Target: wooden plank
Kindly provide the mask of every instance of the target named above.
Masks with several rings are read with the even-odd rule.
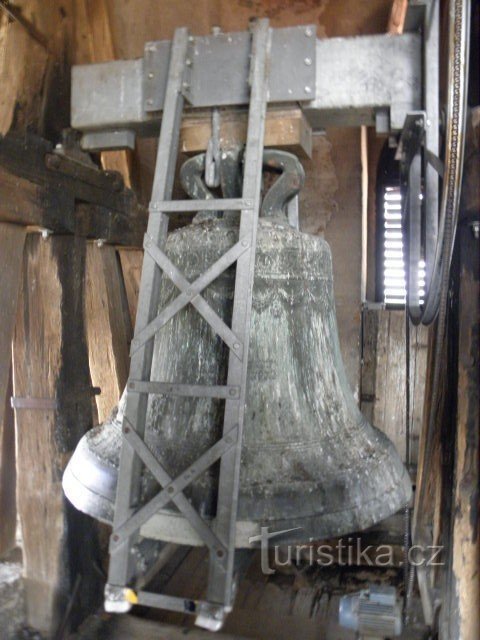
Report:
[[[4,406],[7,395],[7,390],[11,359],[11,347],[14,330],[17,307],[18,294],[21,280],[23,259],[23,252],[25,240],[25,228],[9,224],[0,224],[0,254],[2,258],[2,275],[0,287],[0,324],[1,328],[0,335],[0,407]]]
[[[101,388],[101,393],[96,399],[99,420],[104,422],[118,402],[128,379],[129,358],[128,346],[132,331],[126,303],[122,274],[115,248],[110,246],[99,247],[94,242],[87,245],[86,269],[85,304],[86,327],[90,370],[93,385]]]
[[[377,342],[377,376],[376,399],[373,422],[392,440],[403,460],[405,459],[405,351],[404,324],[404,312],[380,312]]]
[[[135,322],[141,274],[143,259],[143,251],[139,250],[118,249],[118,253],[120,258],[127,298],[132,327],[135,327]]]
[[[11,375],[11,352],[17,307],[18,295],[22,271],[24,245],[25,241],[25,229],[16,225],[0,224],[0,254],[2,258],[2,276],[0,283],[0,447],[0,555],[4,554],[14,547],[15,542],[16,520],[16,505],[15,442],[13,414],[10,405],[10,398],[12,394]]]
[[[45,208],[46,193],[44,188],[12,173],[0,165],[0,220],[4,223],[9,223],[28,225],[37,225],[42,226],[45,219]]]
[[[87,237],[102,238],[111,243],[141,246],[147,219],[147,209],[140,205],[133,191],[125,187],[119,175],[82,165],[67,157],[54,154],[52,146],[48,141],[33,135],[21,136],[10,134],[0,139],[0,221],[46,228],[55,232],[74,233]]]
[[[363,362],[361,376],[361,409],[365,416],[376,426],[386,433],[395,444],[403,459],[405,455],[406,426],[405,421],[406,365],[405,358],[405,311],[377,309],[365,309],[363,319]],[[418,443],[423,415],[423,404],[425,385],[428,330],[424,327],[411,327],[410,381],[411,385],[410,431],[411,437],[411,460],[414,465],[418,458]]]
[[[92,424],[92,406],[89,394],[90,382],[82,307],[85,240],[65,236],[50,237],[46,241],[36,235],[27,237],[24,256],[23,275],[19,301],[13,353],[14,394],[18,398],[44,398],[57,399],[57,410],[16,410],[17,460],[17,504],[22,529],[25,584],[28,624],[47,635],[52,635],[67,606],[71,588],[80,574],[81,580],[77,596],[73,602],[72,616],[80,619],[99,605],[101,594],[100,580],[93,566],[98,553],[95,522],[67,505],[61,486],[62,472],[79,439]]]
[[[361,402],[360,407],[363,414],[369,421],[373,423],[373,417],[376,398],[377,353],[378,319],[379,315],[377,311],[366,308],[363,311],[363,340],[362,351],[363,355],[362,362],[360,387],[361,393],[360,398]]]
[[[129,247],[141,247],[147,226],[147,212],[142,207],[138,207],[132,215],[125,215],[113,212],[106,207],[82,203],[78,203],[75,207],[75,233],[83,237],[103,240],[107,243],[122,245]]]
[[[312,130],[301,110],[295,107],[286,109],[272,109],[267,112],[265,127],[265,147],[274,147],[288,150],[304,158],[312,158]],[[212,133],[211,112],[186,116],[181,126],[180,139],[180,150],[185,153],[196,153],[205,150]],[[238,110],[222,110],[220,114],[220,143],[222,148],[228,148],[245,142],[247,129],[247,111]]]
[[[480,460],[479,397],[480,379],[478,356],[480,350],[478,326],[480,315],[480,275],[479,242],[465,224],[459,231],[460,263],[458,377],[458,392],[452,512],[453,516],[452,551],[448,588],[449,600],[446,609],[449,613],[445,616],[449,631],[448,636],[464,640],[480,638],[480,583],[478,572],[480,565],[480,521],[479,516],[480,494]]]
[[[408,6],[408,0],[393,0],[387,29],[387,33],[394,35],[399,35],[403,33]]]
[[[13,392],[12,377],[10,372],[2,418],[0,420],[0,545],[0,557],[4,556],[15,547],[16,539],[16,521],[17,517],[16,504],[16,470],[15,459],[16,455],[15,438],[15,425],[13,411],[10,404],[10,398]]]
[[[4,134],[15,127],[20,128],[26,124],[40,127],[42,92],[48,59],[48,55],[43,47],[32,39],[22,26],[16,22],[12,23],[9,17],[1,10],[0,15],[0,49],[2,53],[0,57],[0,82],[2,89],[0,100],[0,134]]]

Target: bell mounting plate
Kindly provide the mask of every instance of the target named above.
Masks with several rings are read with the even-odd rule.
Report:
[[[183,85],[184,96],[193,107],[226,106],[248,104],[250,95],[249,78],[251,43],[251,33],[246,32],[224,33],[190,38],[186,74]],[[315,98],[316,90],[316,28],[314,24],[272,30],[271,63],[269,82],[269,102],[309,101]],[[144,111],[149,112],[162,110],[164,101],[171,45],[170,41],[146,42],[143,74],[144,90]]]

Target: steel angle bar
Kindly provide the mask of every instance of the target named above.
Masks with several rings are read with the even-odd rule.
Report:
[[[128,391],[139,393],[145,393],[162,395],[162,394],[174,396],[189,397],[202,397],[224,399],[231,398],[239,398],[240,389],[238,386],[218,385],[203,385],[183,384],[167,382],[153,381],[148,382],[144,381],[132,380],[127,383]]]
[[[171,198],[178,147],[181,116],[183,109],[183,96],[181,92],[188,45],[188,30],[184,28],[176,29],[172,45],[163,113],[152,192],[152,201],[161,201]],[[132,506],[138,498],[141,474],[141,462],[130,445],[124,441],[121,450],[114,515],[113,532],[128,519],[132,512]],[[146,254],[143,263],[135,329],[137,335],[157,315],[161,274],[152,258]],[[111,554],[109,568],[108,585],[127,585],[136,575],[136,562],[129,550],[135,542],[135,535],[126,541],[121,547]],[[137,430],[140,438],[144,435],[148,397],[140,394],[128,394],[125,419]],[[149,342],[132,355],[129,378],[148,380],[150,376],[153,353],[153,344]],[[165,243],[168,227],[168,216],[162,214],[149,217],[147,232],[158,247]]]
[[[224,454],[221,461],[215,529],[219,538],[228,549],[227,557],[219,564],[211,554],[208,590],[208,598],[212,603],[222,603],[227,611],[232,606],[236,528],[244,415],[245,407],[248,357],[257,229],[260,204],[266,107],[268,99],[268,69],[271,47],[271,32],[268,19],[260,19],[254,25],[250,73],[251,89],[242,198],[255,201],[254,212],[241,212],[239,237],[250,239],[250,248],[237,261],[235,288],[232,321],[232,330],[243,337],[244,359],[240,361],[234,357],[234,352],[230,351],[228,366],[227,384],[241,386],[240,403],[226,400],[223,431],[227,434],[234,425],[238,426],[239,434],[236,445]]]
[[[238,436],[238,429],[234,428],[211,447],[175,479],[170,482],[154,497],[137,511],[122,525],[115,532],[118,539],[110,543],[112,549],[121,544],[124,538],[134,533],[151,517],[172,500],[191,483],[195,480],[213,464],[231,447],[235,444]],[[135,448],[138,442],[132,432],[127,432],[125,436],[127,440]]]
[[[252,201],[244,199],[203,199],[201,200],[178,200],[158,202],[154,202],[150,203],[150,211],[155,213],[158,212],[168,213],[177,212],[191,212],[196,213],[199,211],[236,211],[252,209]]]
[[[242,342],[213,310],[210,305],[198,294],[238,259],[248,248],[249,244],[248,240],[243,240],[237,243],[230,249],[193,283],[189,282],[181,272],[155,244],[147,235],[144,244],[146,252],[182,292],[178,297],[174,300],[153,320],[141,331],[134,336],[131,345],[131,354],[133,354],[151,338],[179,311],[190,302],[231,349],[233,349],[238,358],[242,357]]]
[[[188,520],[195,530],[212,552],[213,557],[217,557],[218,561],[226,555],[226,549],[207,523],[201,517],[182,492],[169,497]],[[173,482],[173,480],[134,429],[127,419],[125,418],[123,432],[125,439],[160,484],[165,487]],[[115,530],[112,540],[116,542],[117,531]],[[115,529],[120,527],[122,523]]]

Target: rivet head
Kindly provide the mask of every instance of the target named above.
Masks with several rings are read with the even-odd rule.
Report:
[[[126,428],[125,426],[123,430],[124,432],[125,433],[129,433],[130,431],[130,429],[127,425]]]
[[[224,557],[224,551],[222,549],[218,549],[216,553],[217,555],[217,557],[222,558]]]
[[[305,36],[307,37],[311,37],[313,34],[313,30],[309,27],[308,26],[305,30]]]
[[[149,98],[149,100],[148,98],[146,102],[147,104],[148,105],[153,105],[153,99]]]
[[[238,343],[234,343],[233,347],[235,348],[233,349],[238,349],[240,348],[240,344]]]
[[[235,396],[236,392],[236,390],[234,389],[230,389],[229,392],[230,396]]]
[[[153,72],[149,72],[148,74],[148,78],[152,79],[154,76]]]
[[[304,90],[306,94],[310,94],[311,92],[311,87],[307,85],[307,86],[304,87]]]
[[[168,487],[167,491],[169,494],[173,494],[174,492],[174,487]]]
[[[304,64],[307,66],[311,66],[312,64],[312,59],[310,57],[306,57],[304,60]]]

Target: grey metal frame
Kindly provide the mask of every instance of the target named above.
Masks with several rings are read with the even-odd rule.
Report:
[[[122,429],[124,437],[121,452],[113,528],[110,544],[110,567],[106,592],[121,600],[122,589],[131,586],[136,574],[131,552],[143,523],[169,502],[173,502],[210,549],[210,569],[207,600],[201,602],[140,591],[136,596],[138,603],[191,613],[200,613],[207,627],[218,628],[233,602],[235,543],[243,421],[245,402],[257,225],[260,206],[264,130],[268,92],[268,65],[272,32],[266,19],[261,19],[253,27],[250,79],[251,86],[242,199],[194,201],[171,201],[173,178],[183,104],[182,89],[189,38],[186,29],[177,29],[172,46],[148,226],[144,244],[145,249],[134,338],[132,342],[131,361],[126,408]],[[175,479],[170,477],[163,461],[149,450],[144,441],[148,396],[152,393],[204,397],[225,398],[223,436]],[[150,381],[153,351],[153,339],[158,330],[189,302],[200,313],[230,349],[227,384],[223,386],[209,386]],[[167,212],[199,210],[240,210],[239,241],[191,284],[163,252],[168,226]],[[216,518],[213,527],[200,516],[183,493],[184,489],[211,465],[220,459],[219,489]],[[236,277],[231,330],[217,315],[199,293],[236,261]],[[163,489],[146,504],[137,508],[142,464],[153,474]],[[158,314],[158,301],[161,270],[180,290],[179,296]]]
[[[315,39],[315,26],[307,25],[286,29],[297,44],[295,55],[291,55],[288,48],[278,46],[272,61],[272,70],[282,81],[277,83],[276,95],[270,97],[268,102],[291,103],[300,100],[307,119],[315,131],[331,126],[374,126],[378,115],[384,116],[390,131],[401,131],[406,113],[422,108],[422,35],[414,31],[397,36],[384,35]],[[104,148],[118,144],[117,130],[129,130],[140,136],[157,135],[162,116],[160,96],[164,95],[166,85],[165,78],[171,42],[154,42],[146,44],[144,57],[140,59],[76,66],[72,69],[72,126],[84,133],[82,144],[98,147],[98,141],[91,142],[88,133],[100,131],[108,134],[103,139]],[[191,109],[218,106],[212,87],[214,80],[221,83],[225,52],[215,48],[210,57],[210,67],[216,70],[215,78],[203,83],[204,95],[200,101],[197,90],[186,93]],[[225,100],[233,106],[248,103],[248,92],[236,94],[232,85],[246,87],[248,66],[240,64],[233,79],[229,76],[224,88]],[[219,35],[220,39],[232,38],[230,57],[237,55],[235,33]],[[198,56],[192,56],[193,71],[200,63]],[[431,112],[432,134],[435,127],[435,113]],[[295,88],[289,78],[296,73]],[[113,136],[109,144],[108,135],[111,130]],[[197,46],[195,37],[191,47]],[[157,89],[152,93],[154,82]],[[150,51],[155,46],[156,54]]]

